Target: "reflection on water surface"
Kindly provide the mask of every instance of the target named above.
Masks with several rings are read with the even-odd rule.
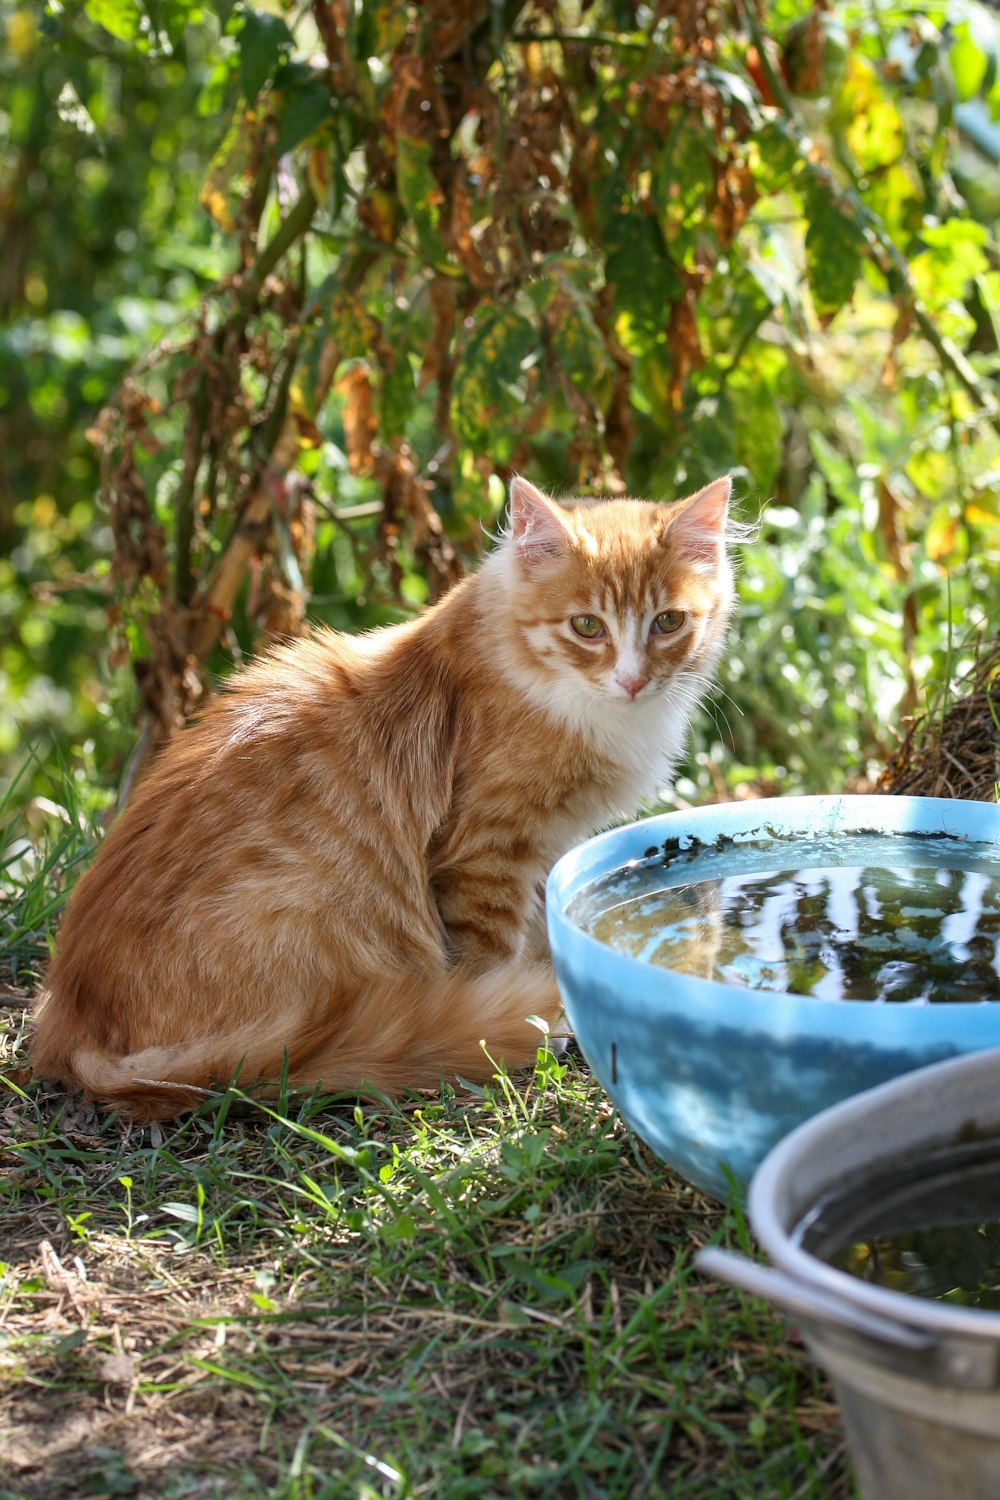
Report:
[[[651,964],[748,989],[794,993],[836,1000],[933,1003],[1000,999],[1000,860],[971,854],[961,840],[910,835],[843,834],[807,842],[808,858],[795,865],[787,859],[804,841],[697,851],[692,856],[637,862],[590,884],[572,903],[567,913],[578,926],[613,948]]]

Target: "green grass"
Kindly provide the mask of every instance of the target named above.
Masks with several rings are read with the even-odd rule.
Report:
[[[767,1307],[693,1274],[692,1251],[711,1240],[747,1247],[740,1214],[707,1201],[664,1168],[623,1125],[580,1060],[557,1061],[543,1049],[533,1077],[499,1077],[480,1094],[424,1096],[372,1105],[298,1094],[265,1107],[232,1089],[173,1126],[130,1128],[26,1076],[26,1000],[38,981],[65,896],[90,842],[86,818],[40,809],[36,848],[4,864],[0,975],[0,1258],[0,1497],[139,1496],[332,1500],[336,1497],[646,1497],[847,1500],[854,1492],[830,1394],[795,1338]]]

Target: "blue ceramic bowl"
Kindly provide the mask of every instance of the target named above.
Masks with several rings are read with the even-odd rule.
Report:
[[[568,1019],[593,1071],[625,1119],[667,1163],[705,1192],[723,1199],[733,1181],[741,1190],[770,1149],[800,1122],[843,1099],[901,1074],[959,1054],[1000,1045],[1000,1003],[868,1003],[747,990],[658,968],[614,950],[581,930],[566,914],[567,905],[592,881],[677,839],[709,847],[719,875],[726,875],[726,841],[781,841],[771,867],[786,868],[794,861],[794,842],[842,832],[950,834],[968,843],[970,856],[1000,864],[1000,806],[945,799],[884,796],[815,796],[720,805],[658,816],[593,838],[566,854],[552,870],[547,887],[548,927],[552,956]],[[700,857],[700,878],[710,872]]]

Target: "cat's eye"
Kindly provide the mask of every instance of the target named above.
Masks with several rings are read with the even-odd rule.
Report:
[[[676,633],[684,623],[686,616],[684,611],[676,610],[667,610],[657,615],[654,620],[651,633],[655,635],[666,635]]]
[[[597,617],[590,614],[582,614],[571,617],[569,624],[578,636],[588,640],[597,640],[605,634],[605,628],[603,622]]]

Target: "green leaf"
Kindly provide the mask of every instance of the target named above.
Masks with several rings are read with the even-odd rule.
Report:
[[[156,28],[168,38],[171,48],[175,47],[182,41],[185,30],[189,25],[200,26],[204,23],[203,5],[202,0],[157,0],[145,0],[146,13]]]
[[[923,227],[921,234],[925,244],[937,250],[945,250],[949,255],[964,260],[967,276],[986,269],[986,258],[978,248],[987,245],[990,237],[986,227],[969,219],[952,218],[940,224],[929,223]]]
[[[359,58],[378,57],[393,50],[406,34],[408,20],[406,7],[399,4],[399,0],[365,0],[365,4],[359,8],[358,27],[358,45],[354,55]]]
[[[382,1234],[385,1239],[394,1242],[408,1243],[414,1240],[416,1233],[416,1227],[412,1215],[404,1210],[394,1218],[386,1221],[382,1227]]]
[[[293,37],[286,24],[280,17],[256,10],[248,10],[239,36],[240,65],[242,85],[247,102],[252,103],[269,79],[273,78],[283,57],[293,45]]]
[[[953,559],[960,534],[960,515],[953,505],[942,503],[935,507],[924,529],[923,542],[927,557],[933,562],[946,563]]]
[[[955,42],[950,49],[949,60],[959,101],[967,101],[976,97],[985,77],[988,64],[988,57],[974,42],[967,25],[959,27]]]
[[[729,382],[720,405],[720,416],[730,425],[735,463],[750,473],[754,493],[766,497],[771,494],[782,457],[782,441],[784,426],[777,371],[767,369],[770,357],[778,352],[764,348],[761,362],[748,361],[738,369]]]
[[[988,88],[995,81],[1000,63],[1000,22],[985,5],[970,3],[963,6],[964,17],[954,28],[952,44],[948,56],[959,100],[966,101],[977,97],[985,84]]]
[[[537,284],[535,292],[539,309],[547,311],[552,352],[560,368],[575,387],[590,394],[600,404],[598,392],[611,370],[611,360],[606,343],[594,320],[585,293],[568,275],[557,272]]]
[[[281,95],[279,131],[274,153],[280,157],[311,136],[333,116],[333,103],[328,83],[303,64],[288,64],[282,68],[275,81]]]
[[[862,230],[848,210],[839,202],[826,183],[810,182],[804,195],[804,206],[809,225],[805,240],[807,274],[817,315],[825,326],[851,297],[861,271],[866,244]]]
[[[659,156],[655,175],[657,216],[666,244],[675,260],[683,260],[694,247],[714,201],[715,178],[708,140],[703,126],[692,117],[683,117],[670,134]]]
[[[400,134],[396,140],[397,154],[396,173],[400,199],[414,226],[421,251],[425,259],[433,265],[440,265],[446,258],[439,231],[441,192],[431,166],[431,148],[428,142],[418,138]]]
[[[755,184],[762,193],[773,193],[784,187],[795,172],[801,167],[803,159],[799,140],[789,123],[780,115],[766,120],[752,137],[757,149],[749,158]]]
[[[859,479],[856,466],[835,448],[824,435],[814,430],[809,436],[810,446],[819,468],[833,495],[840,504],[848,508],[856,507],[858,503]]]
[[[619,330],[619,335],[633,352],[641,352],[662,336],[671,303],[682,294],[682,286],[676,268],[666,252],[661,231],[655,220],[636,211],[614,214],[606,227],[604,241],[606,247],[605,276],[612,289],[616,313],[623,315],[628,326]]]
[[[310,310],[318,309],[325,315],[326,329],[336,344],[341,360],[363,359],[371,352],[372,342],[377,330],[377,325],[355,296],[341,287],[341,278],[333,272],[317,288],[310,305]]]
[[[91,21],[119,40],[132,44],[137,40],[142,19],[142,12],[136,0],[86,0],[85,12]]]
[[[132,46],[141,53],[169,53],[181,40],[186,27],[200,22],[202,17],[201,0],[144,0],[86,0],[84,11],[91,21],[119,40]]]
[[[233,73],[236,59],[232,56],[226,56],[217,62],[207,77],[197,101],[196,109],[199,116],[214,117],[223,111],[226,95]]]
[[[295,414],[313,422],[319,413],[322,397],[326,392],[326,383],[322,364],[329,336],[329,330],[326,322],[318,321],[310,324],[303,334],[299,346],[295,372],[290,389],[292,407]]]
[[[906,149],[906,136],[903,120],[894,102],[873,91],[847,129],[845,139],[861,172],[866,173],[878,171],[902,159]]]
[[[457,437],[482,452],[488,447],[493,458],[506,456],[512,446],[511,437],[522,421],[524,395],[523,366],[536,349],[537,338],[534,326],[512,309],[485,313],[478,329],[471,335],[456,368],[452,387],[451,418]]]
[[[407,421],[413,409],[416,393],[414,375],[406,350],[405,333],[400,333],[393,341],[391,331],[387,329],[387,334],[393,345],[394,357],[391,368],[384,369],[378,388],[377,402],[379,435],[383,440],[389,442],[404,435]]]
[[[181,1221],[196,1224],[200,1222],[201,1215],[197,1207],[193,1205],[171,1201],[160,1204],[161,1211]]]
[[[260,136],[261,123],[252,110],[242,109],[237,111],[224,138],[211,162],[200,192],[200,201],[203,207],[227,233],[232,231],[235,223],[234,214],[243,206],[243,186],[247,181]]]
[[[758,99],[755,92],[741,75],[717,66],[707,66],[700,70],[700,76],[715,86],[731,108],[734,107],[746,113],[752,120],[756,119],[758,112]]]
[[[927,224],[922,227],[920,234],[926,248],[911,261],[911,274],[918,293],[932,310],[943,308],[949,302],[963,299],[968,282],[988,270],[989,264],[985,250],[990,238],[985,226],[970,220],[954,218],[939,224]]]
[[[611,362],[607,347],[586,305],[579,299],[575,299],[567,308],[553,332],[552,348],[559,365],[575,387],[594,394],[610,372]]]
[[[913,158],[904,158],[891,165],[880,168],[869,180],[864,196],[866,207],[882,220],[882,226],[899,245],[906,245],[921,228],[926,193],[924,183]]]

